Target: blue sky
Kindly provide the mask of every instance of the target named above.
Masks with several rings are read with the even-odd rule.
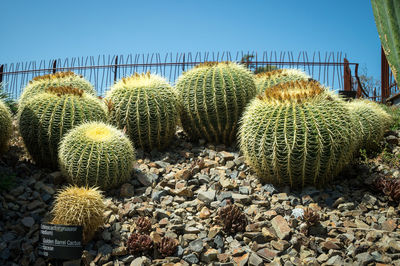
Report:
[[[2,1],[0,55],[0,64],[34,60],[105,54],[122,54],[156,52],[236,51],[240,50],[271,51],[307,51],[311,53],[315,51],[342,51],[348,54],[348,59],[368,68],[368,74],[380,79],[380,43],[369,0],[337,0],[333,1],[317,0],[288,0],[284,1],[270,0],[248,0],[244,1],[228,0],[158,0],[135,1],[71,0],[67,1],[29,0],[10,1]]]

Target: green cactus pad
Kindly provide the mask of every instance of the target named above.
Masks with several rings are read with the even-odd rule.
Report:
[[[256,75],[255,80],[256,85],[258,94],[263,92],[267,89],[276,85],[287,82],[292,81],[308,80],[312,77],[309,76],[304,72],[300,70],[296,69],[279,69],[275,70],[261,73]]]
[[[54,87],[71,87],[83,90],[85,93],[92,95],[96,95],[93,85],[82,76],[76,74],[72,72],[58,72],[54,74],[49,74],[33,78],[24,89],[20,97],[19,101],[20,105],[31,98],[35,95],[46,91],[47,88]]]
[[[196,140],[200,138],[204,138],[210,142],[230,144],[236,139],[236,135],[239,119],[246,105],[256,94],[256,89],[254,81],[254,75],[244,67],[232,62],[210,62],[198,66],[184,73],[178,80],[176,86],[179,95],[179,99],[182,106],[181,121],[183,128],[192,140]]]
[[[78,89],[67,87],[61,87],[57,88],[49,88],[43,93],[36,95],[31,99],[26,101],[24,105],[19,108],[18,119],[19,130],[25,145],[32,158],[38,164],[50,168],[56,168],[58,164],[57,161],[57,155],[59,143],[64,134],[75,126],[88,121],[105,121],[107,118],[106,108],[103,102],[93,96],[89,95]]]
[[[248,106],[243,115],[239,132],[240,148],[244,155],[248,164],[254,169],[260,179],[265,182],[294,187],[303,187],[307,185],[321,186],[327,183],[350,162],[357,140],[354,131],[354,123],[344,102],[329,92],[316,81],[300,81],[298,82],[288,82],[271,88],[255,98]]]
[[[103,189],[112,188],[130,179],[135,157],[135,153],[132,144],[128,138],[124,133],[113,126],[97,122],[90,122],[81,125],[70,131],[61,141],[59,152],[59,160],[61,170],[70,183],[80,186],[97,186]]]
[[[11,112],[5,103],[0,99],[0,155],[6,151],[8,147],[8,145],[12,132],[12,116]]]
[[[367,151],[371,151],[375,150],[379,147],[379,143],[383,138],[385,131],[388,130],[392,122],[391,116],[385,111],[376,103],[366,100],[355,100],[348,103],[348,106],[354,118],[357,123],[357,131],[361,135],[360,144],[357,149],[362,148],[366,149]]]
[[[121,129],[125,129],[135,147],[150,150],[154,148],[160,149],[164,148],[169,144],[175,133],[179,117],[179,111],[176,94],[173,89],[164,78],[154,74],[147,73],[145,74],[135,74],[129,77],[124,78],[112,86],[111,90],[107,92],[106,97],[110,104],[109,113],[110,123]]]
[[[376,25],[384,52],[397,83],[399,83],[400,75],[399,71],[400,65],[400,1],[396,0],[371,0],[372,7]]]

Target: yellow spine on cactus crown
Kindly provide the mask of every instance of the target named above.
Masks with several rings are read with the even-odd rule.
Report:
[[[97,125],[97,126],[92,128],[88,128],[85,133],[86,136],[92,140],[102,142],[102,141],[106,141],[110,139],[112,135],[110,129],[103,125]]]

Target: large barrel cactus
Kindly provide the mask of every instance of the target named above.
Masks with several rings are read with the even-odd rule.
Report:
[[[383,138],[385,131],[388,130],[391,124],[392,120],[391,116],[376,103],[366,100],[355,100],[348,103],[348,106],[357,124],[357,131],[361,136],[360,144],[358,148],[363,148],[369,151],[374,150],[379,147],[379,143]]]
[[[5,103],[0,99],[0,155],[6,151],[8,147],[9,140],[11,136],[12,132],[12,117],[11,112]]]
[[[260,93],[264,92],[265,90],[278,84],[279,84],[291,81],[309,80],[311,77],[309,76],[304,72],[300,70],[296,69],[278,69],[276,70],[270,71],[257,74],[255,78],[256,88],[257,86],[257,92]]]
[[[71,87],[83,90],[85,92],[92,95],[96,95],[93,85],[82,76],[69,71],[67,72],[57,72],[57,73],[38,76],[32,79],[24,89],[20,97],[19,102],[21,104],[28,100],[35,95],[39,93],[45,92],[47,88],[54,87]]]
[[[399,78],[400,78],[399,70],[400,66],[400,1],[396,0],[371,0],[372,7],[375,20],[382,46],[391,69],[397,82],[400,82]]]
[[[256,94],[256,89],[253,74],[243,66],[232,62],[209,62],[200,65],[184,73],[177,81],[176,87],[182,107],[181,118],[181,122],[184,130],[193,140],[204,138],[210,142],[230,144],[236,139],[236,134],[239,120],[246,105]]]
[[[124,78],[112,86],[111,90],[107,92],[106,99],[110,102],[112,107],[109,111],[109,122],[121,129],[126,129],[126,132],[136,147],[148,150],[155,148],[160,149],[165,148],[173,137],[175,133],[179,117],[179,111],[176,93],[165,79],[157,75],[148,73],[144,74],[137,74]]]
[[[357,140],[354,130],[354,123],[344,101],[329,92],[316,81],[300,81],[298,82],[289,82],[273,87],[256,97],[248,106],[242,117],[239,134],[240,140],[240,148],[249,164],[263,181],[280,185],[288,185],[292,187],[303,187],[307,185],[322,186],[340,171],[351,159]]]
[[[108,118],[104,103],[95,97],[87,94],[81,90],[69,87],[58,87],[56,88],[47,88],[45,93],[41,93],[28,100],[19,108],[18,119],[19,130],[25,145],[32,158],[37,164],[51,168],[57,168],[57,157],[59,142],[64,134],[75,126],[87,121],[91,121],[95,120],[104,121]]]
[[[59,152],[59,157],[60,167],[69,182],[81,186],[97,186],[103,189],[112,188],[130,179],[135,157],[134,149],[131,142],[124,133],[113,126],[97,122],[89,122],[81,125],[71,130],[61,141]]]

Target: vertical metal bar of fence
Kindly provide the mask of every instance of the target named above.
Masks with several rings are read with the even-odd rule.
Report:
[[[117,77],[118,63],[118,54],[115,58],[114,73],[114,83],[116,83]]]
[[[4,82],[3,81],[3,74],[4,70],[4,66],[3,63],[0,67],[0,83]]]
[[[351,91],[352,89],[351,75],[351,71],[349,66],[349,62],[345,57],[344,59],[343,71],[344,75],[343,79],[344,85],[344,90],[347,91]]]
[[[52,68],[52,72],[53,74],[56,73],[57,69],[57,60],[54,60],[53,63]]]
[[[389,98],[389,65],[383,49],[381,46],[381,100],[383,104],[388,96]]]

